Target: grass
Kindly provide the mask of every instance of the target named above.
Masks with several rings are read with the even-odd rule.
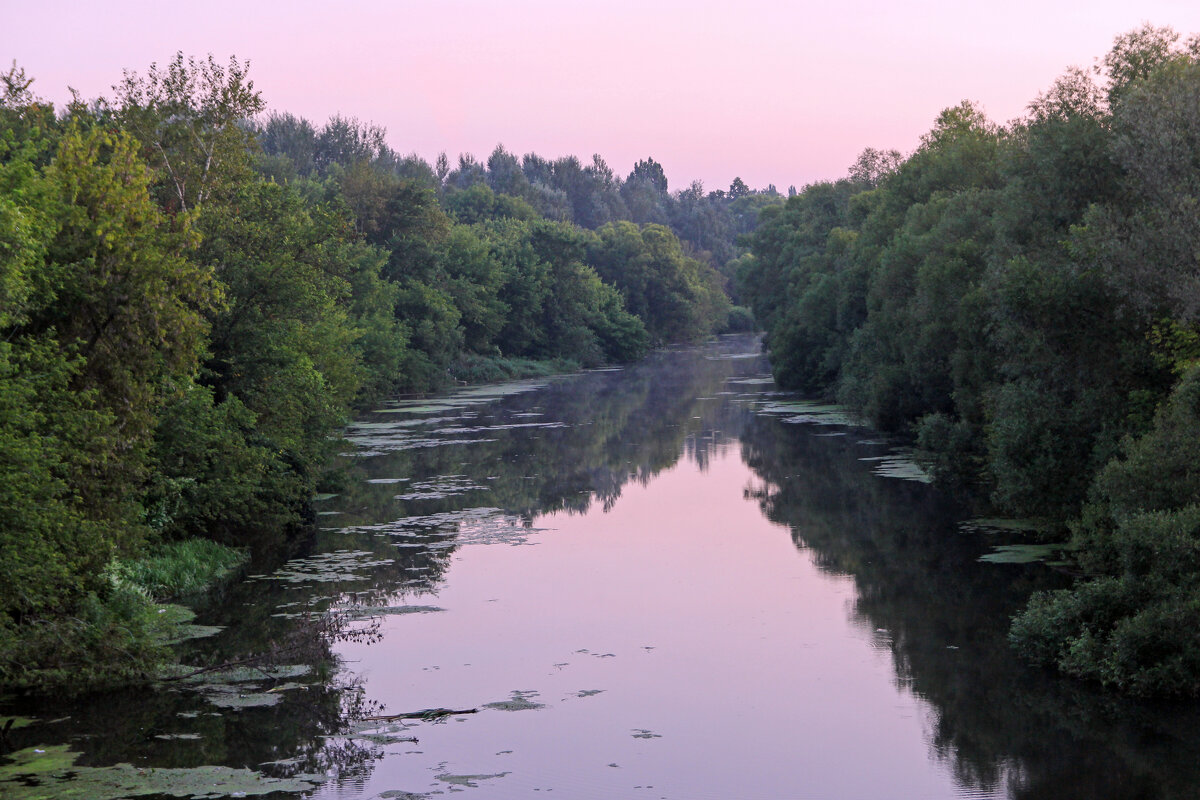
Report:
[[[115,580],[126,582],[138,588],[152,599],[157,600],[195,596],[228,579],[249,560],[246,551],[234,549],[206,539],[191,539],[182,541],[159,544],[143,557],[135,560],[114,562],[111,568]]]
[[[466,354],[451,364],[448,371],[454,380],[469,384],[491,383],[519,379],[541,377],[578,371],[581,367],[577,362],[567,359],[540,360],[471,354]]]

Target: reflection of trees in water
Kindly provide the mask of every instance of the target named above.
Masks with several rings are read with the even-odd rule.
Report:
[[[719,394],[730,376],[765,371],[761,360],[712,359],[719,352],[746,352],[755,344],[744,336],[704,349],[657,354],[620,372],[594,372],[554,381],[545,389],[466,408],[467,420],[433,422],[430,426],[488,428],[469,435],[493,441],[398,450],[366,458],[346,458],[343,468],[346,477],[341,495],[320,508],[339,514],[318,516],[309,554],[359,552],[361,558],[344,562],[344,580],[334,568],[319,580],[291,582],[261,578],[236,584],[204,616],[207,623],[229,626],[220,638],[193,644],[185,658],[192,663],[215,663],[258,652],[296,635],[307,614],[333,608],[370,610],[406,604],[437,589],[455,551],[476,525],[508,523],[515,537],[528,529],[538,515],[554,512],[584,513],[596,504],[608,511],[628,481],[644,483],[685,456],[704,467],[713,455],[731,446],[749,411]],[[340,673],[328,681],[286,693],[278,705],[193,718],[203,729],[202,763],[257,766],[278,777],[314,772],[337,775],[341,781],[366,776],[381,748],[345,735],[352,721],[368,715],[361,690]],[[437,485],[448,486],[443,496],[412,500],[408,484]],[[169,718],[178,712],[176,706],[157,708],[135,702],[144,720]],[[470,516],[478,508],[495,508],[495,517]],[[272,573],[277,565],[257,565],[251,573]],[[281,565],[307,575],[303,561]],[[560,426],[527,427],[531,419]],[[396,416],[379,414],[383,422]]]
[[[468,497],[472,504],[493,506],[526,518],[555,511],[586,512],[596,500],[609,508],[629,480],[645,482],[659,472],[674,465],[684,451],[703,466],[711,448],[728,438],[727,432],[714,437],[713,429],[723,430],[731,411],[728,403],[698,398],[713,397],[736,370],[762,368],[760,361],[711,359],[701,350],[657,354],[622,371],[589,373],[558,380],[536,393],[506,397],[489,406],[469,407],[472,426],[488,429],[471,435],[492,440],[460,446],[452,444],[383,453],[350,465],[347,470],[360,479],[348,481],[347,496],[338,506],[351,511],[350,524],[361,524],[461,508]],[[441,500],[393,501],[403,484],[371,484],[365,480],[413,479],[460,474],[488,490],[450,496]],[[541,414],[534,420],[559,427],[504,427],[531,423],[528,413]],[[725,347],[751,347],[753,342],[741,336]],[[373,418],[383,421],[396,415],[380,414]]]
[[[318,580],[292,582],[262,578],[235,583],[211,600],[198,621],[227,628],[220,636],[183,644],[182,662],[200,667],[278,650],[316,668],[318,680],[302,678],[305,688],[278,692],[276,705],[231,709],[214,706],[195,688],[178,684],[63,703],[58,709],[43,701],[28,712],[42,718],[71,717],[55,731],[63,739],[87,739],[81,765],[99,766],[125,762],[163,767],[229,766],[256,769],[276,777],[318,773],[349,782],[366,778],[382,747],[352,735],[353,721],[376,713],[349,672],[330,670],[329,632],[311,616],[333,608],[373,608],[403,604],[436,590],[465,534],[456,512],[489,506],[511,523],[516,536],[540,515],[553,512],[583,513],[598,505],[608,511],[629,481],[644,483],[685,456],[704,468],[713,455],[731,446],[749,412],[720,393],[731,376],[766,371],[762,360],[712,359],[721,352],[743,353],[756,346],[750,337],[737,337],[703,349],[654,354],[644,362],[621,371],[588,373],[555,381],[545,389],[470,407],[470,426],[488,426],[483,442],[397,451],[366,459],[345,459],[342,495],[319,507],[341,514],[316,516],[317,527],[303,551],[251,566],[250,574],[274,574],[286,559],[346,551],[362,553],[361,559],[344,562],[343,580],[311,570]],[[441,498],[397,500],[407,483],[457,475],[456,490]],[[408,527],[401,539],[371,528],[416,517],[428,520]],[[532,420],[564,423],[559,427],[508,427]],[[17,748],[45,741],[24,741],[22,729],[10,733]],[[263,693],[274,685],[262,680],[245,691]],[[405,479],[393,483],[366,483],[372,479]]]
[[[358,685],[338,679],[315,681],[303,677],[306,688],[280,692],[277,705],[234,709],[213,706],[196,685],[162,685],[58,701],[39,697],[35,707],[13,709],[54,723],[11,731],[10,738],[15,749],[46,745],[48,736],[71,744],[84,752],[77,765],[100,767],[123,763],[156,768],[192,768],[217,765],[254,769],[275,778],[306,774],[365,775],[371,762],[381,756],[375,749],[356,742],[342,742],[338,748],[328,748],[329,739],[347,731],[348,720],[371,712]],[[272,684],[258,681],[253,688],[246,682],[246,692],[262,691]]]
[[[1193,798],[1200,783],[1200,714],[1196,710],[1135,703],[1096,693],[1087,687],[1030,670],[1016,660],[1005,639],[1009,620],[1032,590],[1058,582],[1057,576],[1041,566],[991,565],[975,561],[983,547],[978,536],[957,529],[961,510],[920,483],[878,478],[860,458],[872,454],[852,437],[813,437],[813,429],[759,416],[742,431],[742,457],[763,483],[752,489],[768,519],[789,526],[798,547],[810,549],[821,569],[853,577],[858,591],[855,620],[891,651],[898,683],[931,704],[931,745],[936,756],[950,764],[961,786],[993,792],[1005,785],[1015,798]]]

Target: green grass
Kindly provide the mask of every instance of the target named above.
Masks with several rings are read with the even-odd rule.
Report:
[[[540,360],[471,354],[467,354],[462,356],[449,367],[449,372],[454,380],[469,384],[490,383],[517,379],[541,377],[578,371],[581,367],[577,362],[567,359]]]
[[[115,580],[127,582],[138,588],[154,600],[194,596],[228,579],[248,561],[248,555],[245,551],[234,549],[206,539],[192,539],[158,545],[143,557],[135,560],[115,562],[111,568]]]

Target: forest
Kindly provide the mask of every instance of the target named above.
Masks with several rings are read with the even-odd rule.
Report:
[[[1071,69],[1029,103],[1024,116],[1000,126],[969,102],[946,109],[912,154],[866,150],[842,180],[806,186],[783,206],[767,208],[738,267],[739,292],[762,326],[778,383],[849,405],[880,429],[910,436],[942,482],[985,494],[1003,514],[1035,521],[1048,541],[1061,542],[1077,579],[1072,588],[1036,594],[1011,626],[1011,642],[1031,661],[1135,695],[1200,695],[1200,403],[1200,38],[1147,25],[1120,36],[1092,70]]]
[[[379,127],[338,116],[320,126],[286,113],[268,113],[244,62],[178,57],[172,63],[126,74],[110,96],[56,108],[36,96],[31,79],[16,65],[0,76],[0,515],[0,686],[70,692],[142,681],[170,656],[155,601],[195,591],[255,555],[287,553],[306,532],[315,494],[337,487],[328,465],[350,414],[390,395],[635,360],[652,347],[753,327],[748,310],[730,304],[730,278],[746,254],[738,239],[754,231],[760,212],[785,201],[773,187],[754,192],[739,179],[726,191],[706,191],[698,181],[672,193],[661,165],[648,157],[622,180],[597,155],[586,165],[574,157],[514,156],[499,145],[484,163],[464,154],[453,168],[444,154],[434,164],[390,150]]]
[[[392,150],[381,127],[340,116],[318,123],[267,108],[243,61],[185,57],[125,75],[109,96],[53,107],[17,65],[0,75],[0,593],[0,687],[68,692],[143,681],[171,657],[156,601],[197,591],[252,558],[289,553],[310,530],[315,495],[338,490],[337,434],[356,411],[398,394],[633,361],[653,347],[761,327],[778,384],[851,407],[876,428],[910,438],[940,483],[1036,527],[1061,552],[1072,588],[1036,593],[1011,625],[1010,643],[1031,662],[1134,695],[1200,695],[1200,204],[1200,38],[1148,25],[1121,35],[1091,69],[1072,68],[1029,103],[1024,116],[1000,125],[969,101],[945,109],[912,154],[866,149],[842,179],[793,189],[670,187],[661,164],[647,157],[621,178],[600,158],[517,156],[499,145],[488,157],[426,160]]]

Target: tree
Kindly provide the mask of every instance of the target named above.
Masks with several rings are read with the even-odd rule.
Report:
[[[154,190],[157,198],[166,210],[187,212],[203,205],[216,192],[228,189],[248,175],[253,134],[246,123],[265,107],[262,98],[247,76],[249,64],[232,57],[226,67],[217,63],[211,54],[203,61],[179,53],[164,70],[153,63],[144,77],[129,71],[116,87],[116,115],[121,124],[133,131],[142,145],[142,156],[157,170],[160,177]]]

